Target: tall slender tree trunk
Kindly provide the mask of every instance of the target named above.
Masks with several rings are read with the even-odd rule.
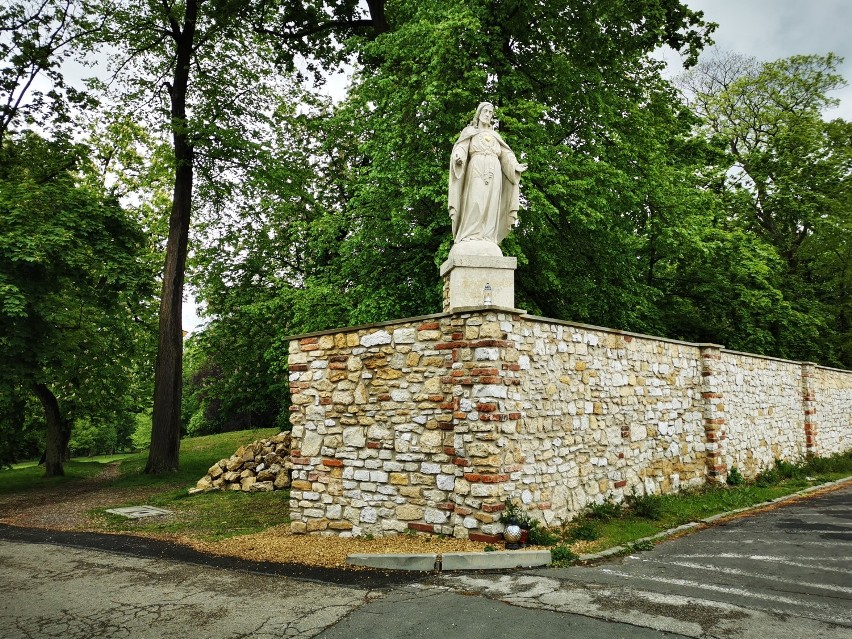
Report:
[[[178,470],[181,426],[182,359],[183,350],[182,313],[183,291],[192,200],[194,151],[187,128],[186,103],[198,6],[198,0],[187,0],[183,26],[172,18],[170,22],[171,35],[176,45],[176,61],[172,85],[168,86],[171,100],[171,122],[176,165],[172,207],[170,216],[159,318],[159,339],[155,370],[151,444],[145,473],[159,473]]]
[[[33,390],[43,406],[47,427],[47,439],[45,455],[45,477],[64,476],[63,462],[66,458],[66,454],[71,434],[71,423],[62,417],[59,407],[58,400],[45,384],[33,384]]]

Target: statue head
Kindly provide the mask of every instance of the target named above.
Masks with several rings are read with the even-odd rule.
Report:
[[[484,111],[487,107],[490,111],[490,115],[488,118],[490,125],[494,125],[493,115],[494,111],[494,107],[492,103],[488,102],[482,102],[478,105],[473,119],[469,125],[479,129],[480,124],[480,120],[482,115],[483,109]]]

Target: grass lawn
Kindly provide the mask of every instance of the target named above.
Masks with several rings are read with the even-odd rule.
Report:
[[[0,495],[44,491],[94,478],[101,474],[110,463],[117,466],[115,476],[100,482],[96,489],[105,491],[103,506],[90,511],[90,528],[112,532],[140,532],[187,535],[206,540],[214,540],[259,531],[288,521],[288,491],[268,493],[217,492],[189,496],[187,492],[207,471],[210,466],[220,459],[229,457],[242,445],[277,434],[278,429],[255,429],[186,439],[181,442],[180,471],[156,476],[146,475],[142,472],[147,461],[147,452],[126,455],[80,458],[64,464],[65,476],[47,479],[42,477],[44,469],[34,463],[0,471]],[[144,504],[165,508],[173,512],[170,517],[133,520],[105,512],[109,508],[139,505]],[[146,497],[131,501],[110,500],[111,494],[127,494],[126,489],[139,489]]]

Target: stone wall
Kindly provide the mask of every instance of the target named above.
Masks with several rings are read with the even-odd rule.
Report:
[[[848,450],[852,444],[852,387],[849,380],[850,372],[822,367],[814,367],[814,393],[818,399],[814,403],[814,452],[821,456],[827,456]]]
[[[723,481],[732,466],[751,476],[780,458],[797,459],[807,452],[831,453],[849,446],[852,373],[727,351],[718,345],[686,343],[528,316],[514,309],[482,309],[296,337],[289,342],[293,437],[291,505],[292,531],[350,535],[395,533],[412,530],[494,541],[502,530],[499,518],[506,499],[517,500],[548,524],[568,520],[588,503],[633,492],[661,493],[709,481]]]
[[[721,361],[726,427],[726,440],[724,463],[727,468],[736,467],[745,478],[752,478],[762,470],[771,466],[776,459],[795,460],[804,456],[806,451],[803,400],[802,363],[745,354],[723,350]]]

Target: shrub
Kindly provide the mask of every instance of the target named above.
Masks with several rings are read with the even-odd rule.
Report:
[[[656,495],[639,495],[634,489],[632,494],[626,497],[625,501],[627,506],[633,515],[646,519],[657,520],[663,517],[662,499]]]
[[[596,522],[587,520],[580,520],[569,528],[566,533],[567,539],[573,541],[592,541],[598,539],[601,535],[599,527]]]
[[[608,521],[612,519],[620,518],[622,514],[622,504],[615,502],[611,496],[607,496],[601,503],[595,503],[588,506],[583,513],[585,517],[602,521]]]
[[[557,534],[545,527],[536,525],[529,529],[529,543],[533,545],[542,546],[554,546],[559,542],[559,538]]]
[[[504,502],[505,507],[500,517],[501,523],[506,524],[513,520],[523,529],[531,530],[537,526],[539,522],[533,518],[519,506],[507,499]]]
[[[551,549],[551,566],[558,567],[565,567],[570,565],[578,559],[578,555],[573,552],[569,547],[563,544],[564,545],[559,545]]]
[[[727,484],[733,486],[741,485],[745,483],[745,479],[740,472],[735,466],[732,466],[728,474],[727,479]]]
[[[800,479],[804,477],[805,473],[803,469],[803,465],[801,463],[797,464],[781,460],[776,460],[775,467],[781,479]]]

